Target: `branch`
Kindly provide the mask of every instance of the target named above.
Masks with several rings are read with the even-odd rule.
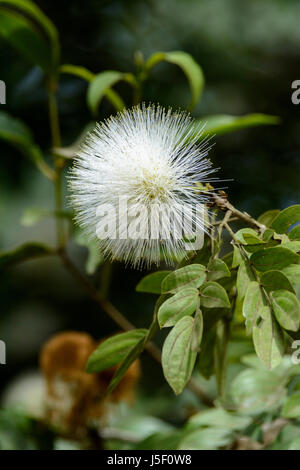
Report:
[[[237,209],[229,202],[227,198],[227,194],[223,191],[219,191],[218,193],[212,193],[212,201],[217,207],[223,211],[230,211],[232,215],[258,230],[263,233],[266,229],[266,226],[260,223],[246,212],[242,212]]]

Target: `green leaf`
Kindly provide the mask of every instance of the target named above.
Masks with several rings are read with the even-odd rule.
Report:
[[[287,232],[290,226],[300,221],[300,205],[293,205],[281,211],[273,221],[271,225],[271,228],[275,230],[277,233],[282,234]]]
[[[248,286],[243,304],[243,315],[246,319],[245,323],[247,332],[247,335],[251,333],[253,328],[256,324],[259,314],[260,309],[264,304],[264,299],[261,290],[260,286],[257,281],[252,281]]]
[[[300,241],[295,240],[293,241],[284,241],[281,245],[281,246],[289,249],[295,252],[295,253],[300,254]]]
[[[282,416],[286,418],[296,418],[300,417],[300,392],[298,391],[287,398],[282,409]]]
[[[291,250],[281,246],[273,247],[258,251],[252,254],[250,259],[255,268],[259,271],[279,270],[286,267],[291,264],[295,263],[299,260],[299,256]]]
[[[96,114],[98,109],[99,104],[103,97],[106,96],[110,99],[110,95],[107,95],[107,92],[110,91],[111,87],[124,78],[125,74],[117,71],[105,71],[96,75],[94,79],[90,83],[88,88],[87,97],[87,103],[93,114]],[[114,103],[115,107],[120,111],[126,106],[118,94],[118,102]]]
[[[14,144],[19,145],[23,147],[30,146],[33,141],[33,137],[31,132],[27,126],[20,120],[14,118],[7,113],[2,111],[0,114],[0,138]]]
[[[145,64],[145,68],[147,73],[151,70],[153,66],[162,61],[166,61],[170,63],[174,64],[180,67],[186,76],[191,90],[192,98],[188,108],[193,109],[199,100],[201,96],[204,86],[205,81],[204,76],[202,69],[198,63],[194,60],[192,56],[185,52],[179,51],[174,51],[172,52],[157,52],[150,57]]]
[[[260,309],[259,314],[261,318],[261,323],[253,328],[253,339],[255,350],[259,358],[266,364],[269,369],[272,369],[277,366],[281,362],[284,352],[284,341],[282,332],[272,317],[272,315],[269,307],[265,306]]]
[[[136,291],[139,292],[144,292],[156,294],[160,294],[161,292],[161,285],[163,280],[167,275],[171,273],[171,271],[163,270],[165,271],[158,271],[150,274],[141,279],[141,280],[136,287]]]
[[[13,250],[9,251],[1,252],[0,255],[0,268],[6,268],[27,260],[53,254],[53,250],[49,247],[40,243],[34,242],[30,242],[32,243],[27,243]]]
[[[29,0],[4,0],[0,2],[0,34],[27,58],[35,64],[40,66],[47,72],[55,75],[59,61],[60,50],[57,30],[53,24],[36,5],[36,4]]]
[[[280,121],[278,117],[262,114],[250,114],[243,116],[219,115],[207,116],[195,121],[193,134],[201,136],[201,140],[204,136],[211,135],[220,135],[251,127],[263,125],[270,125],[279,124]],[[203,128],[204,123],[205,127]]]
[[[194,318],[194,325],[192,337],[191,346],[192,351],[197,352],[199,352],[203,334],[203,316],[201,311],[198,307],[196,314]]]
[[[174,64],[180,67],[186,76],[189,83],[190,88],[192,96],[191,102],[188,106],[189,109],[193,109],[196,105],[200,98],[203,90],[205,81],[204,76],[202,69],[199,65],[193,58],[193,57],[185,52],[179,51],[175,51],[173,52],[169,52],[164,54],[164,60]]]
[[[221,408],[212,409],[203,411],[201,411],[193,416],[188,420],[187,429],[198,428],[201,426],[210,426],[210,427],[227,429],[235,431],[239,431],[247,427],[251,422],[251,418],[246,416],[240,416],[233,412],[229,412]]]
[[[122,110],[126,106],[118,93],[111,88],[118,80],[126,80],[127,82],[132,83],[131,74],[123,74],[119,72],[110,71],[106,71],[96,75],[84,67],[66,64],[60,67],[60,72],[72,75],[82,79],[90,83],[87,99],[90,107],[93,113],[96,114],[98,109],[99,104],[103,97],[105,96],[118,111]],[[117,78],[120,74],[121,78]],[[91,83],[95,81],[95,84]]]
[[[266,369],[256,369],[248,368],[237,375],[231,383],[231,394],[238,410],[257,413],[261,412],[265,413],[267,409],[279,404],[286,392],[285,385],[285,380],[273,371]]]
[[[0,112],[0,138],[16,148],[32,161],[49,179],[54,179],[56,173],[45,163],[41,150],[34,142],[32,134],[28,127],[21,121],[12,117],[8,113]]]
[[[207,270],[208,271],[207,278],[209,281],[215,281],[222,278],[226,277],[230,277],[230,271],[227,266],[225,262],[220,259],[216,258],[212,260],[211,260],[208,265]]]
[[[241,259],[239,268],[238,268],[236,285],[237,291],[237,297],[235,305],[235,315],[239,315],[242,314],[243,303],[247,288],[250,282],[255,280],[255,276],[249,266],[244,259]]]
[[[245,229],[241,229],[235,233],[235,239],[239,241],[240,244],[245,245],[251,245],[264,244],[264,241],[259,238],[259,236],[256,231],[250,228],[243,228]]]
[[[146,337],[148,330],[146,329],[137,329],[115,335],[103,341],[98,347],[90,356],[87,363],[86,370],[89,373],[97,373],[115,366],[121,362],[128,354],[135,345],[142,339]]]
[[[263,232],[262,236],[263,240],[267,243],[272,243],[276,245],[278,242],[274,241],[276,240],[271,240],[274,238],[274,234],[276,237],[275,231],[271,229],[268,228]]]
[[[173,292],[177,292],[181,289],[188,287],[192,287],[197,288],[202,285],[206,278],[206,269],[203,265],[197,264],[191,264],[193,265],[188,265],[174,271],[173,271],[163,279],[161,287],[163,293]]]
[[[300,240],[300,224],[290,230],[288,234],[290,240]]]
[[[200,290],[201,306],[208,308],[230,308],[230,302],[227,294],[224,288],[219,284],[215,282],[210,281],[203,284]]]
[[[272,209],[274,210],[269,210],[260,215],[258,219],[257,218],[258,222],[266,226],[266,227],[270,227],[272,223],[276,217],[280,212],[280,210],[278,209]]]
[[[182,440],[179,446],[179,450],[213,450],[224,447],[231,443],[234,439],[235,435],[232,431],[228,429],[216,428],[203,428],[191,432],[186,435]]]
[[[233,252],[232,267],[233,269],[237,267],[241,264],[243,260],[239,247],[235,245],[233,245]]]
[[[263,273],[260,279],[261,284],[263,285],[267,292],[274,291],[281,289],[284,289],[294,293],[294,289],[291,284],[288,278],[284,273],[284,272],[276,270],[272,270]],[[283,269],[289,269],[289,267],[285,268]]]
[[[197,289],[193,288],[185,288],[176,293],[175,295],[165,301],[160,307],[158,311],[158,320],[160,327],[169,327],[174,325],[183,317],[187,315],[191,315],[195,312],[199,299],[199,293]]]
[[[163,346],[162,355],[162,365],[164,374],[167,381],[174,391],[176,395],[181,393],[191,376],[195,362],[197,353],[191,350],[191,344],[194,327],[194,320],[189,316],[185,316],[174,326],[167,337]]]
[[[244,246],[244,248],[246,251],[251,253],[259,250],[263,247],[261,245],[265,244],[266,242],[265,241],[260,239],[258,234],[253,229],[249,228],[243,228],[245,229],[240,229],[237,233],[236,231],[235,237],[240,244]]]
[[[288,330],[293,331],[298,331],[300,323],[300,307],[299,303],[295,294],[287,290],[278,290],[271,293],[271,298],[272,304],[276,318],[282,327]]]
[[[84,67],[80,66],[76,66],[71,64],[65,64],[60,66],[60,73],[73,75],[84,80],[88,82],[90,82],[95,78],[95,74],[90,71]]]
[[[144,346],[145,338],[143,337],[128,353],[116,371],[111,381],[105,394],[104,398],[110,394],[118,385],[121,381],[129,368],[135,360],[139,357],[143,350]]]
[[[300,284],[300,265],[298,264],[291,264],[291,265],[287,267],[282,270],[283,274],[287,277],[292,284]]]

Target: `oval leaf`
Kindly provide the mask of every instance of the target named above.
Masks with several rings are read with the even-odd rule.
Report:
[[[227,266],[225,262],[220,259],[215,258],[208,264],[207,271],[208,271],[207,278],[210,281],[215,281],[222,278],[226,277],[230,277],[230,271]]]
[[[259,236],[256,231],[250,228],[245,228],[237,231],[235,235],[235,239],[239,241],[242,245],[251,245],[264,244],[264,241],[259,238]]]
[[[176,324],[178,320],[187,315],[191,315],[195,312],[199,298],[199,293],[197,289],[193,288],[187,288],[181,290],[176,294],[164,302],[159,309],[158,314],[158,320],[160,327],[168,327],[172,326]]]
[[[292,284],[300,284],[300,265],[298,264],[293,264],[283,269],[282,271]]]
[[[192,264],[181,268],[171,272],[163,281],[161,286],[162,290],[162,293],[177,292],[181,289],[187,287],[192,287],[197,288],[202,285],[206,278],[206,269],[203,265],[197,264]]]
[[[208,308],[230,308],[230,302],[227,294],[224,288],[219,284],[215,282],[209,281],[204,284],[201,288],[200,292],[201,300],[201,306]]]
[[[191,344],[194,326],[194,320],[189,316],[185,316],[176,324],[167,337],[164,344],[162,352],[162,365],[165,377],[167,381],[176,394],[180,394],[190,378],[194,367],[197,353],[191,350]]]
[[[288,234],[290,240],[300,240],[300,224],[290,230]]]
[[[282,333],[275,321],[274,321],[269,307],[264,307],[260,310],[259,315],[262,318],[261,323],[253,328],[253,339],[255,350],[259,358],[271,369],[279,365],[282,359],[284,351],[284,341]]]
[[[103,398],[107,396],[116,388],[123,378],[129,368],[133,363],[141,354],[144,348],[144,338],[141,338],[136,345],[131,348],[126,356],[114,374],[105,394]]]
[[[86,370],[89,373],[97,373],[117,365],[124,359],[129,352],[141,339],[145,338],[148,331],[147,329],[136,329],[131,331],[115,335],[103,341],[91,355],[88,360]]]
[[[160,294],[161,292],[161,285],[163,280],[167,275],[171,273],[171,271],[164,270],[166,271],[158,271],[154,273],[152,273],[146,276],[140,281],[136,287],[136,291],[139,292],[145,292],[149,293]]]
[[[246,320],[245,322],[246,326],[247,334],[250,334],[257,321],[260,309],[264,306],[264,300],[262,292],[258,282],[254,281],[248,285],[243,305],[243,315]]]
[[[299,256],[290,249],[279,246],[277,247],[273,247],[258,251],[252,254],[250,259],[256,269],[259,271],[279,270],[293,263],[297,263]]]
[[[237,274],[236,286],[237,290],[237,296],[235,304],[235,309],[234,311],[237,316],[242,314],[243,303],[247,288],[250,282],[255,280],[254,274],[250,268],[249,263],[246,263],[244,259],[240,259],[239,266]]]
[[[266,227],[270,227],[272,223],[276,217],[280,212],[280,210],[278,209],[274,209],[265,212],[259,216],[258,221],[260,223],[266,226]]]
[[[300,254],[300,241],[294,240],[292,241],[284,241],[281,245],[281,246],[289,249],[293,251],[298,254]]]
[[[157,52],[152,55],[147,61],[145,65],[146,76],[153,67],[160,62],[165,61],[176,65],[180,67],[186,76],[189,83],[190,88],[192,96],[191,101],[189,105],[189,109],[192,109],[197,103],[202,93],[204,86],[205,81],[204,76],[202,69],[198,63],[194,60],[192,56],[185,52],[181,51],[175,51],[171,52]]]
[[[93,114],[96,114],[99,104],[102,99],[107,93],[113,85],[124,78],[124,74],[120,72],[116,71],[105,71],[96,75],[94,79],[90,83],[88,88],[87,97],[87,103]],[[125,105],[120,97],[120,101],[118,107],[119,110],[123,109]]]
[[[194,129],[194,133],[201,135],[201,139],[207,135],[220,135],[255,126],[266,125],[272,125],[280,123],[279,117],[262,114],[250,114],[243,116],[221,115],[215,115],[201,118],[201,120],[196,120]],[[203,129],[203,124],[205,125]]]
[[[201,96],[204,86],[205,81],[204,76],[202,69],[199,65],[193,58],[193,57],[185,52],[179,51],[172,51],[164,54],[164,60],[165,60],[180,67],[186,76],[188,80],[192,96],[191,102],[188,107],[189,109],[193,109],[199,100]]]
[[[283,289],[287,290],[294,293],[294,290],[287,276],[281,271],[276,270],[273,270],[263,273],[260,279],[261,284],[262,284],[267,291],[268,292]],[[288,268],[290,267],[286,268],[284,269],[290,269]]]
[[[282,234],[287,232],[290,226],[300,221],[300,205],[293,205],[281,211],[273,221],[271,225],[271,228],[275,230],[277,233]]]
[[[271,298],[272,304],[274,311],[275,316],[282,327],[288,330],[294,331],[298,331],[300,323],[300,306],[298,301],[296,295],[289,291],[285,290],[278,290],[271,293]]]

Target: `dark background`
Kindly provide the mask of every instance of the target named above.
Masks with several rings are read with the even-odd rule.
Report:
[[[55,24],[59,32],[62,49],[62,62],[85,66],[94,73],[106,70],[135,71],[134,54],[138,49],[147,57],[155,51],[183,50],[191,54],[203,68],[207,80],[203,98],[192,114],[197,117],[213,114],[243,114],[258,112],[281,116],[281,126],[259,127],[216,138],[211,157],[216,166],[221,167],[219,178],[233,180],[227,184],[232,203],[256,216],[270,208],[283,208],[299,201],[300,139],[300,107],[291,103],[291,82],[300,78],[300,2],[296,0],[167,0],[60,1],[40,0],[36,2]],[[7,366],[0,366],[0,387],[4,388],[10,379],[38,364],[38,353],[43,342],[55,332],[68,329],[87,331],[97,338],[115,331],[115,327],[94,303],[88,299],[55,259],[29,262],[0,274],[0,338],[7,343]],[[30,228],[22,226],[20,222],[24,209],[31,207],[53,207],[52,185],[16,150],[0,142],[1,161],[0,170],[0,248],[8,249],[30,240],[56,241],[53,222],[47,219]],[[47,153],[50,143],[46,96],[41,70],[30,65],[7,44],[0,40],[1,78],[7,85],[7,103],[2,109],[23,120],[33,131],[37,142]],[[149,325],[154,298],[133,292],[134,287],[143,274],[118,264],[114,268],[110,296],[119,309],[139,327]],[[86,82],[66,75],[61,80],[58,97],[63,143],[69,146],[91,117],[86,102]],[[184,75],[174,66],[163,63],[157,66],[144,88],[143,100],[185,107],[189,99],[189,90]],[[143,384],[159,387],[163,383],[160,369],[145,357]],[[78,265],[82,267],[86,254],[84,248],[71,244],[69,250]],[[125,83],[116,87],[129,106],[131,102],[131,91]],[[99,110],[99,120],[106,117],[114,110],[103,100]]]

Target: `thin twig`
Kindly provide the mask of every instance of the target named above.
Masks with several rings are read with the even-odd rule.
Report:
[[[224,219],[217,221],[212,224],[212,225],[217,226],[221,225],[222,224]],[[229,223],[239,220],[237,217],[232,217],[228,220],[226,221]]]
[[[239,219],[244,221],[245,222],[249,225],[255,228],[261,232],[265,232],[266,226],[260,223],[246,212],[242,212],[237,209],[228,201],[227,196],[223,191],[219,191],[219,193],[214,193],[212,197],[214,202],[217,207],[224,211],[226,210],[230,210],[233,215]]]
[[[219,226],[218,233],[218,237],[219,243],[221,242],[221,238],[224,226],[227,224],[230,219],[231,214],[232,214],[231,210],[228,210],[225,215],[223,220],[221,222]]]

